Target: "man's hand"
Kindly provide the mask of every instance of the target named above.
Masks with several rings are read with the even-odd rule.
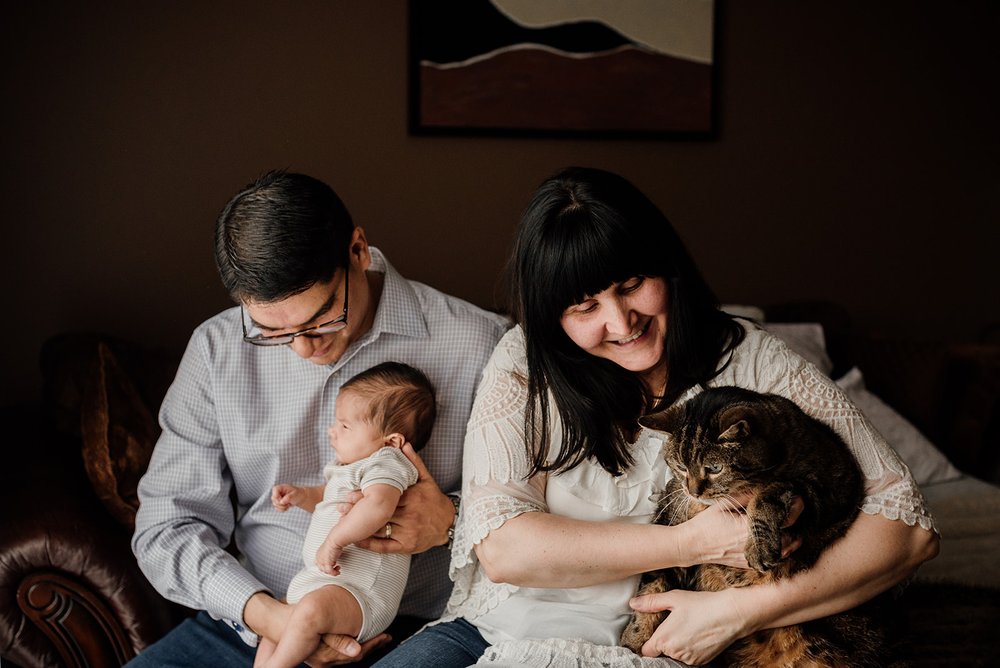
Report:
[[[356,639],[349,636],[328,634],[323,636],[319,645],[316,650],[304,663],[313,668],[324,668],[334,665],[352,664],[364,658],[371,652],[391,642],[391,637],[383,633],[359,645]]]
[[[323,635],[317,648],[304,663],[314,668],[325,668],[332,665],[349,664],[358,661],[375,649],[391,642],[390,635],[383,633],[361,644],[352,636],[329,634]],[[291,614],[291,605],[274,599],[265,592],[258,592],[251,597],[244,609],[244,621],[251,630],[275,643],[279,641]]]
[[[418,470],[418,480],[402,494],[390,522],[392,526],[391,538],[376,536],[357,543],[360,547],[382,553],[393,553],[416,554],[437,546],[447,544],[449,530],[456,520],[454,504],[440,489],[421,459],[413,449],[411,444],[406,443],[401,450]]]

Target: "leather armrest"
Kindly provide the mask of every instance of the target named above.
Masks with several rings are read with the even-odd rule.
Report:
[[[35,434],[33,441],[8,444],[7,452],[22,447],[25,458],[8,469],[0,493],[0,503],[5,509],[4,531],[0,535],[0,650],[4,659],[26,666],[119,666],[172,627],[176,617],[174,608],[156,593],[138,568],[129,546],[130,537],[126,529],[115,522],[97,499],[84,476],[75,443],[58,447]]]

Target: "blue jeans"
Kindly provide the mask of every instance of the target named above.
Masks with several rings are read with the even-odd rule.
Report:
[[[461,618],[454,621],[439,624],[426,628],[410,638],[376,663],[372,668],[463,668],[475,664],[489,646],[477,629],[467,621]]]
[[[246,644],[233,629],[223,622],[214,620],[203,610],[193,618],[187,619],[127,664],[127,668],[189,668],[197,666],[210,666],[214,668],[248,668],[252,666],[257,649]],[[415,618],[401,616],[396,619],[387,631],[395,643],[411,634],[426,622]],[[353,668],[362,668],[369,665],[385,651],[381,650],[361,662],[350,664]]]
[[[193,618],[187,619],[158,641],[147,648],[125,666],[129,668],[188,668],[192,666],[211,666],[215,668],[245,668],[253,665],[256,648],[248,646],[232,628],[220,621],[213,620],[206,612],[201,611]]]

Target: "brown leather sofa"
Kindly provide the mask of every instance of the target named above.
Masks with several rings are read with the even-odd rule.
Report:
[[[160,637],[189,612],[160,598],[139,570],[129,546],[137,504],[135,485],[144,470],[158,431],[153,415],[176,369],[177,355],[151,351],[103,336],[80,333],[57,336],[45,344],[41,360],[44,383],[43,406],[15,406],[2,409],[6,458],[0,490],[4,509],[0,539],[0,652],[4,667],[83,666],[119,666]]]
[[[4,519],[0,523],[0,654],[6,666],[119,666],[191,612],[162,600],[137,568],[129,544],[136,503],[135,486],[146,465],[159,430],[153,417],[176,369],[179,352],[154,351],[97,334],[65,334],[46,342],[42,356],[44,405],[2,409],[6,446],[1,493]],[[993,483],[1000,482],[1000,341],[958,345],[878,340],[856,334],[844,310],[828,304],[800,304],[769,309],[767,320],[822,322],[835,376],[855,364],[863,369],[868,386],[920,428],[960,468]],[[997,651],[998,643],[990,625],[964,621],[948,631],[947,643],[962,642],[977,653]],[[928,656],[950,655],[951,649],[927,649],[927,643],[937,642],[932,629],[923,628],[906,650],[915,665],[960,665],[919,661]],[[994,615],[1000,610],[1000,591],[973,592],[976,606]],[[919,614],[919,620],[939,620],[948,616],[936,607],[934,614]],[[957,601],[952,589],[938,593],[941,601]],[[957,631],[968,630],[967,639],[951,638]]]

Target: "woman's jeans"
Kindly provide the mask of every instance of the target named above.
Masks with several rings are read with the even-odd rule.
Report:
[[[437,624],[426,628],[404,642],[376,663],[372,668],[463,668],[475,664],[489,646],[475,626],[461,618],[454,621]]]

